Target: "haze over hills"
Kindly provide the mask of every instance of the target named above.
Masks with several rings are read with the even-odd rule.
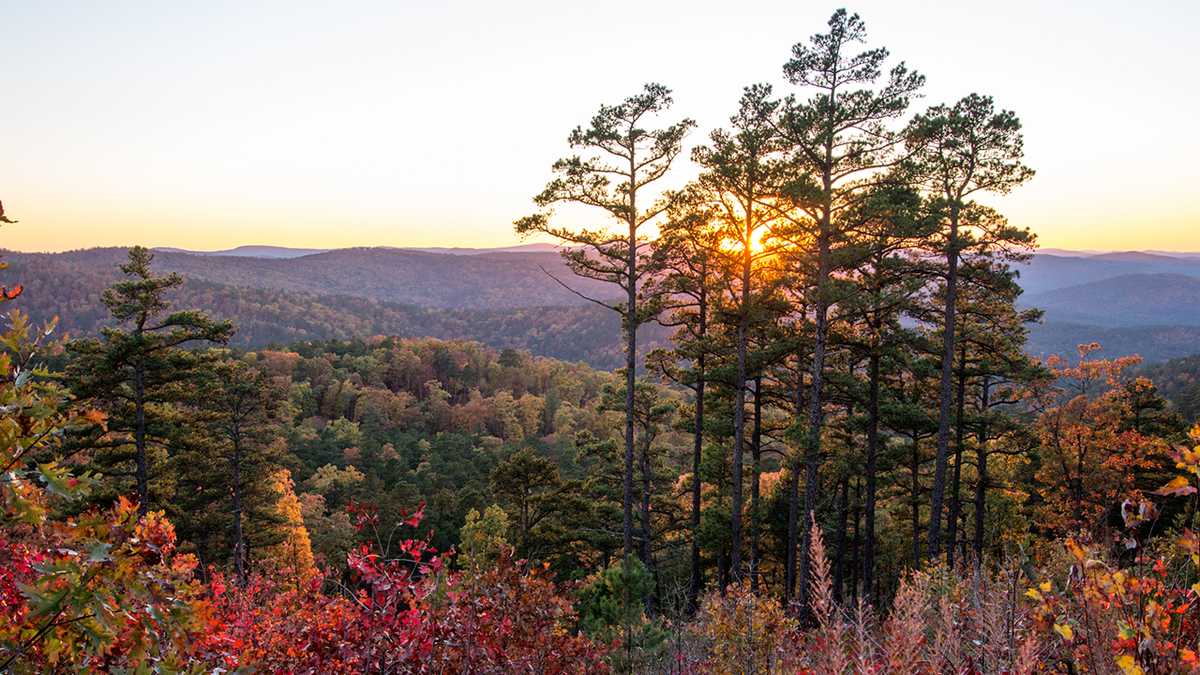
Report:
[[[160,273],[178,272],[185,277],[250,288],[278,290],[320,295],[343,295],[434,308],[492,309],[552,305],[580,305],[588,302],[554,279],[562,280],[573,290],[593,298],[607,298],[616,294],[611,284],[577,277],[566,268],[559,253],[535,247],[532,251],[499,252],[486,250],[470,256],[386,248],[354,248],[333,250],[294,257],[257,257],[222,255],[196,255],[171,251],[157,251],[153,267]],[[4,259],[12,264],[44,259],[84,265],[116,265],[125,260],[126,248],[100,248],[49,254],[4,253]]]
[[[1169,274],[1200,278],[1200,258],[1166,256],[1139,252],[1128,252],[1080,256],[1053,255],[1037,253],[1030,264],[1018,266],[1020,273],[1020,284],[1028,296],[1052,290],[1129,275]]]
[[[1200,326],[1200,278],[1173,274],[1129,274],[1022,296],[1021,305],[1045,310],[1047,316],[1057,321],[1092,324],[1102,326],[1175,325]]]
[[[185,303],[234,319],[243,327],[238,346],[259,347],[271,340],[283,342],[388,333],[403,335],[477,339],[492,346],[529,349],[535,354],[589,362],[598,367],[614,367],[620,360],[615,314],[594,306],[556,281],[555,277],[580,293],[597,299],[615,295],[612,285],[572,275],[552,245],[535,244],[501,249],[434,249],[356,248],[327,250],[245,247],[219,252],[156,251],[156,273],[180,272],[190,282]],[[1031,264],[1019,266],[1021,284],[1026,290],[1020,306],[1045,309],[1045,323],[1030,326],[1028,350],[1033,355],[1070,354],[1078,343],[1101,342],[1106,358],[1137,353],[1150,362],[1200,353],[1200,257],[1126,252],[1076,255],[1036,254]],[[0,282],[24,283],[30,290],[28,310],[39,320],[62,315],[65,327],[75,335],[95,333],[107,320],[98,295],[120,275],[115,266],[126,259],[126,248],[102,248],[51,254],[4,252],[4,260],[15,266]],[[669,339],[670,329],[656,328],[653,343]],[[56,299],[39,302],[38,295]]]
[[[295,258],[337,250],[349,250],[347,249],[310,249],[273,246],[240,246],[233,249],[214,251],[195,251],[166,247],[157,247],[152,250],[161,252],[182,253],[201,256],[221,256],[284,259]],[[416,248],[378,247],[389,250],[401,250],[458,255],[475,255],[502,252],[556,252],[561,247],[551,244],[533,243],[507,247],[487,248],[444,247]]]
[[[365,298],[240,287],[199,279],[185,279],[185,284],[168,297],[176,309],[197,308],[212,315],[232,320],[238,329],[229,346],[256,350],[273,342],[284,345],[296,342],[378,336],[474,340],[494,349],[512,348],[572,362],[585,362],[596,368],[611,370],[623,364],[619,314],[590,303],[584,305],[486,309],[442,309],[421,307]],[[13,263],[12,268],[0,274],[0,285],[20,280],[26,291],[7,304],[6,310],[18,309],[29,314],[37,325],[59,316],[56,334],[74,337],[99,336],[101,327],[112,325],[111,315],[100,299],[104,290],[123,277],[113,264],[89,264],[66,260],[30,258]],[[639,331],[639,341],[648,348],[669,347],[672,330],[652,323]]]

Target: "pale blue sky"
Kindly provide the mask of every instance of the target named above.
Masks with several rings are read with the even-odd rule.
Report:
[[[550,178],[549,164],[568,153],[565,135],[603,104],[619,102],[653,80],[675,89],[675,105],[663,121],[689,116],[701,125],[687,142],[697,144],[733,113],[743,85],[769,81],[782,94],[793,90],[780,76],[791,45],[821,31],[839,3],[789,2],[481,2],[0,2],[0,198],[16,224],[0,229],[0,246],[24,251],[135,244],[212,250],[250,244],[314,247],[369,246],[501,246],[515,243],[510,222],[532,211],[530,199]],[[1027,161],[1039,175],[1011,196],[989,200],[1018,225],[1033,227],[1045,246],[1070,248],[1200,250],[1196,110],[1200,109],[1199,3],[1189,0],[1064,2],[1019,0],[1003,3],[873,0],[845,6],[865,19],[873,46],[883,46],[929,78],[919,109],[978,91],[1018,113],[1025,125]],[[563,225],[598,224],[585,210],[559,209]],[[684,165],[674,181],[683,182],[693,171]]]

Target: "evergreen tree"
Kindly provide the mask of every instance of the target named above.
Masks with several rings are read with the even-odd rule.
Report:
[[[714,298],[716,310],[734,331],[735,366],[733,380],[733,469],[731,511],[731,571],[733,582],[738,583],[743,579],[743,479],[746,431],[747,382],[755,378],[748,369],[751,333],[772,319],[770,303],[778,278],[770,275],[764,262],[772,253],[762,244],[775,221],[772,210],[762,203],[778,188],[778,167],[771,161],[780,144],[777,133],[766,121],[778,104],[769,100],[771,89],[765,86],[747,87],[739,113],[731,119],[733,131],[718,129],[710,135],[711,145],[699,146],[692,153],[693,160],[706,170],[691,187],[693,198],[708,204],[716,231],[716,246],[708,252],[717,264],[720,291]]]
[[[879,80],[888,50],[881,47],[853,55],[850,51],[855,43],[866,42],[866,28],[860,17],[840,9],[829,18],[829,33],[812,36],[810,45],[799,43],[793,47],[793,57],[783,68],[789,82],[817,90],[806,102],[788,96],[776,117],[779,130],[788,143],[800,176],[785,191],[794,206],[779,213],[792,222],[791,240],[797,257],[810,271],[804,304],[812,309],[813,341],[805,471],[805,499],[802,518],[813,518],[816,505],[824,407],[825,364],[830,332],[830,311],[841,299],[835,274],[840,262],[835,255],[845,236],[841,213],[867,195],[864,188],[886,177],[884,170],[898,163],[896,151],[904,138],[886,124],[905,113],[910,99],[924,83],[924,76],[908,71],[903,62],[893,67],[882,86],[871,88]],[[799,567],[800,613],[806,614],[810,571],[811,527],[790,524],[792,546],[796,534],[802,533]]]
[[[115,283],[101,298],[116,322],[131,324],[128,330],[104,328],[101,339],[79,339],[67,346],[77,357],[68,372],[69,387],[78,398],[91,399],[108,414],[107,430],[95,425],[87,436],[79,439],[80,446],[92,449],[92,464],[110,477],[131,476],[135,479],[141,517],[149,511],[151,470],[150,444],[167,439],[170,430],[163,427],[159,406],[171,404],[172,384],[186,379],[211,363],[211,358],[189,353],[179,347],[190,342],[226,343],[235,330],[231,322],[215,320],[197,311],[179,311],[162,316],[171,306],[165,296],[184,282],[176,272],[166,277],[154,277],[149,268],[154,255],[140,245],[128,251],[128,261],[118,267],[129,279]]]
[[[940,552],[941,525],[950,437],[954,356],[956,341],[955,311],[960,260],[972,251],[992,251],[1004,254],[1011,260],[1027,259],[1027,250],[1035,239],[1031,232],[1011,227],[998,213],[967,199],[976,192],[1006,193],[1033,177],[1033,171],[1022,164],[1023,150],[1020,122],[1012,111],[1003,110],[997,113],[990,97],[971,94],[951,107],[939,104],[914,120],[910,128],[908,141],[914,154],[914,167],[920,181],[930,196],[930,209],[942,226],[941,235],[930,242],[945,261],[943,273],[945,288],[942,323],[943,333],[938,440],[928,537],[928,555],[933,560]]]
[[[270,386],[265,374],[240,361],[231,361],[197,372],[180,394],[180,399],[196,411],[174,445],[187,449],[176,458],[173,467],[183,488],[177,495],[178,519],[196,523],[203,512],[213,513],[213,527],[206,532],[202,527],[184,535],[194,540],[204,537],[222,542],[229,539],[234,569],[239,583],[245,584],[247,560],[247,524],[252,524],[258,535],[259,543],[269,545],[279,538],[270,534],[274,504],[277,494],[270,489],[270,476],[278,470],[279,450],[275,426],[285,412],[282,391]],[[213,561],[214,551],[202,551],[202,557]]]
[[[572,245],[562,251],[564,259],[576,275],[610,282],[622,289],[623,301],[613,305],[588,298],[621,314],[624,333],[626,394],[623,546],[626,559],[633,553],[633,474],[635,447],[635,401],[638,327],[659,314],[658,304],[641,293],[644,280],[651,264],[644,252],[649,243],[643,229],[668,209],[668,198],[646,204],[638,199],[645,187],[663,177],[681,150],[684,135],[696,124],[689,118],[663,129],[648,131],[640,127],[648,116],[663,112],[671,103],[670,90],[659,84],[646,84],[644,94],[634,96],[615,106],[602,106],[586,131],[579,126],[568,136],[571,147],[602,152],[607,158],[573,158],[556,161],[552,169],[561,176],[551,182],[533,201],[543,209],[559,202],[573,202],[601,208],[621,224],[623,231],[575,231],[551,226],[546,212],[524,217],[514,223],[519,234],[543,232]],[[612,180],[622,181],[613,187]]]

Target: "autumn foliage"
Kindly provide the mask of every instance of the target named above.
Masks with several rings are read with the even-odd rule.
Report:
[[[349,561],[355,582],[332,595],[321,590],[329,579],[314,578],[296,587],[283,576],[256,576],[244,590],[227,586],[219,576],[213,584],[211,606],[215,630],[207,635],[196,656],[230,669],[249,664],[269,673],[496,673],[533,672],[553,674],[606,672],[598,647],[574,631],[572,606],[542,567],[526,572],[507,548],[489,570],[475,577],[450,570],[444,557],[436,554],[427,537],[401,540],[398,549],[387,555],[366,544],[351,553]],[[361,527],[376,519],[374,508],[351,504]],[[423,518],[423,507],[409,517],[405,525],[415,529]]]
[[[1100,345],[1080,345],[1080,361],[1072,364],[1054,356],[1048,364],[1057,378],[1074,384],[1073,396],[1044,410],[1037,424],[1042,456],[1037,478],[1043,487],[1044,504],[1038,513],[1041,524],[1052,531],[1067,533],[1098,526],[1110,507],[1133,489],[1136,471],[1154,467],[1156,454],[1161,455],[1167,447],[1159,439],[1141,433],[1126,423],[1133,413],[1129,391],[1145,381],[1133,381],[1128,388],[1120,386],[1122,373],[1141,361],[1136,356],[1109,360],[1090,358]]]

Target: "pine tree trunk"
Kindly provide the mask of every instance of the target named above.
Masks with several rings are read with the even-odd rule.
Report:
[[[936,449],[935,470],[931,496],[927,554],[931,561],[936,561],[940,553],[941,520],[943,507],[948,457],[951,408],[953,401],[952,391],[955,336],[958,254],[957,247],[957,211],[951,214],[950,230],[947,245],[947,259],[946,296],[945,300],[941,382],[940,387],[939,426]]]
[[[862,580],[864,599],[869,603],[873,598],[875,539],[876,484],[878,441],[880,358],[877,353],[871,353],[869,369],[869,388],[866,465],[865,469],[866,479],[866,493],[864,506],[865,516],[865,530],[863,544]]]
[[[629,255],[626,273],[627,277],[627,303],[625,311],[626,355],[625,445],[625,455],[623,487],[623,554],[626,564],[633,553],[633,504],[634,428],[637,340],[637,298],[636,275],[637,269],[636,228],[634,222],[629,222]]]
[[[838,507],[838,527],[836,537],[836,556],[834,568],[833,587],[834,599],[840,604],[843,600],[844,574],[847,544],[848,500],[849,476],[845,475],[840,480],[840,499]]]
[[[761,479],[761,458],[762,404],[761,387],[762,379],[761,375],[756,375],[754,382],[754,427],[751,446],[752,451],[751,488],[751,510],[750,559],[751,591],[757,593],[759,586],[760,578],[760,546],[759,541],[761,530],[761,503],[760,499]]]
[[[965,399],[966,369],[966,343],[960,346],[960,361],[957,387],[955,432],[956,436],[953,477],[952,477],[947,524],[947,537],[946,560],[947,566],[953,568],[955,551],[958,540],[958,520],[960,516],[960,489],[964,435]]]
[[[642,519],[641,528],[641,558],[646,570],[657,578],[657,572],[653,563],[651,508],[650,500],[652,487],[650,464],[649,458],[650,450],[649,434],[642,441],[642,450],[640,454],[640,467],[642,478],[642,487],[640,503],[640,510]],[[650,616],[654,616],[656,601],[656,591],[652,589],[646,598],[647,612]]]
[[[743,312],[737,331],[737,361],[735,385],[736,390],[734,409],[734,441],[732,474],[731,527],[731,545],[730,568],[732,582],[736,584],[742,581],[743,519],[744,498],[743,496],[745,429],[745,390],[747,349],[746,320]]]
[[[698,358],[697,370],[699,374],[696,391],[694,442],[692,464],[693,479],[692,484],[692,507],[691,519],[692,531],[691,554],[691,573],[688,592],[688,606],[690,615],[694,615],[698,610],[698,598],[702,587],[701,554],[699,540],[701,521],[701,467],[703,443],[704,397],[705,385],[704,356],[702,352]],[[703,335],[703,304],[702,300],[701,319],[701,335]]]
[[[145,410],[145,368],[144,361],[139,356],[135,365],[135,414],[136,418],[135,439],[136,464],[135,473],[139,501],[138,508],[139,519],[146,516],[148,512],[148,469]]]
[[[799,524],[799,480],[803,456],[799,448],[792,452],[788,491],[789,508],[787,541],[785,542],[786,554],[786,562],[784,600],[785,607],[790,610],[795,597],[798,556]],[[801,354],[797,354],[797,378],[795,392],[795,420],[801,419],[803,408],[803,390],[804,386]]]
[[[978,465],[978,473],[975,498],[975,526],[973,543],[975,556],[974,565],[977,573],[982,563],[985,521],[986,489],[988,480],[987,467],[988,452],[987,447],[989,433],[987,419],[987,413],[989,404],[990,382],[986,376],[982,381],[981,404],[981,410],[984,414],[979,427],[977,459]]]
[[[859,546],[861,533],[860,529],[862,517],[861,507],[862,491],[862,479],[856,476],[855,485],[854,516],[853,520],[852,553],[855,564],[851,568],[851,604],[857,606],[859,599],[859,592],[861,563]]]
[[[241,471],[242,454],[240,441],[235,435],[234,442],[234,450],[232,472],[232,481],[235,551],[235,565],[239,586],[244,587],[247,580],[245,568],[245,562],[243,526],[243,513]]]
[[[799,615],[806,624],[809,618],[809,586],[811,574],[811,562],[810,558],[812,538],[810,525],[816,522],[815,511],[818,488],[823,410],[824,365],[828,338],[828,304],[826,296],[831,264],[829,225],[829,208],[827,205],[819,237],[818,268],[816,292],[814,343],[809,408],[809,431],[806,457],[804,519],[800,557],[799,586]]]
[[[911,473],[911,490],[912,494],[911,503],[912,549],[912,565],[915,570],[920,564],[919,492],[919,443],[915,434],[912,443],[912,458],[910,467]]]

